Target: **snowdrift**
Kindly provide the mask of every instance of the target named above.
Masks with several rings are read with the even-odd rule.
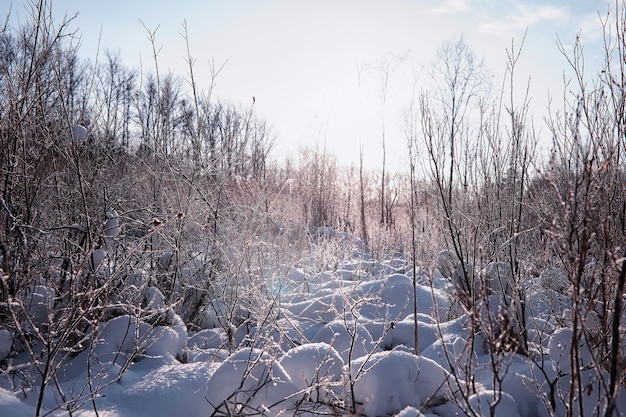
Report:
[[[520,417],[566,415],[571,381],[572,330],[562,321],[567,302],[557,273],[552,270],[527,283],[527,351],[498,349],[487,339],[493,336],[456,301],[454,280],[436,270],[430,275],[419,273],[415,289],[411,273],[402,260],[382,262],[357,259],[316,275],[300,268],[279,267],[273,271],[272,280],[280,283],[280,291],[259,292],[255,298],[242,298],[236,313],[228,317],[226,304],[213,303],[213,319],[205,320],[206,328],[192,332],[153,286],[145,289],[145,296],[159,320],[120,314],[99,325],[96,338],[81,353],[67,358],[46,385],[41,413],[54,416],[66,415],[123,417],[146,416],[215,416],[238,415],[289,416],[295,415],[432,416],[450,417],[459,415]],[[32,365],[26,352],[17,352],[13,333],[3,329],[0,333],[0,355],[5,376],[0,379],[0,416],[33,416],[41,385],[41,364]],[[596,365],[587,341],[579,339],[580,378],[585,388],[579,401],[584,404],[585,415],[601,415],[606,408],[607,374]],[[44,326],[52,296],[46,287],[36,287],[30,296],[33,325]],[[617,399],[620,416],[626,414],[626,398],[622,387]],[[503,297],[491,299],[488,311],[502,311]],[[418,327],[416,356],[415,323]]]

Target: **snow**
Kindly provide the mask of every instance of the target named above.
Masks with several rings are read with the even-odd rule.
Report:
[[[32,417],[34,414],[34,409],[21,401],[14,393],[9,390],[0,387],[0,410],[3,416],[20,417]]]
[[[108,209],[106,213],[106,221],[103,228],[103,234],[107,237],[112,238],[118,236],[121,230],[119,220],[119,216],[116,210],[112,209]]]
[[[505,392],[498,392],[489,390],[485,390],[478,393],[474,394],[469,397],[469,406],[481,417],[490,417],[494,415],[500,415],[510,417],[520,417],[517,403],[511,395]]]
[[[0,360],[4,359],[7,356],[11,353],[13,340],[13,335],[8,330],[4,329],[0,329]]]
[[[343,359],[333,347],[325,343],[308,343],[289,350],[280,360],[280,364],[290,377],[292,382],[300,392],[306,393],[314,401],[322,401],[327,402],[340,397],[344,363]]]
[[[379,262],[359,257],[319,273],[281,265],[271,275],[274,282],[280,282],[280,291],[258,292],[257,298],[247,298],[245,304],[222,298],[204,306],[197,323],[203,327],[190,329],[147,276],[138,275],[125,277],[125,291],[141,294],[143,307],[152,314],[142,319],[126,313],[101,321],[90,348],[60,361],[56,381],[48,383],[41,413],[57,417],[67,415],[69,406],[60,396],[79,399],[73,404],[72,415],[83,417],[101,417],[246,415],[285,416],[343,415],[421,417],[465,415],[519,417],[567,416],[566,402],[569,395],[573,330],[565,319],[569,306],[561,270],[547,270],[527,285],[527,312],[528,354],[494,351],[484,338],[488,335],[456,301],[451,256],[442,252],[432,275],[419,273],[415,294],[412,277],[404,271],[407,263],[400,259]],[[25,351],[18,352],[18,342],[10,329],[0,329],[0,363],[5,373],[0,377],[0,416],[33,416],[41,382]],[[590,345],[582,338],[577,338],[585,415],[599,415],[606,408],[607,373],[595,367]],[[54,292],[44,285],[35,285],[22,297],[33,326],[45,327],[52,315]],[[509,274],[504,272],[504,280],[494,279],[488,271],[492,305],[511,295]],[[620,385],[617,410],[626,416],[626,395]],[[105,259],[106,253],[93,252],[93,263],[96,267]],[[418,323],[418,356],[415,352],[414,325]],[[478,308],[479,319],[493,310]],[[413,303],[416,298],[418,315],[413,316]],[[160,261],[171,261],[171,253]]]
[[[376,344],[366,327],[359,323],[345,322],[341,320],[335,320],[323,326],[312,339],[313,342],[325,342],[332,346],[340,355],[345,363],[351,359],[359,358],[377,350]]]
[[[567,372],[570,367],[573,330],[568,328],[560,328],[553,333],[550,339],[548,347],[554,370],[557,371]],[[592,364],[592,354],[589,347],[585,341],[581,339],[578,342],[578,347],[580,366],[584,368]]]
[[[49,320],[49,313],[53,306],[54,298],[55,293],[53,289],[42,285],[36,285],[27,289],[24,299],[25,307],[31,318],[31,322],[26,325],[28,326],[33,325],[36,327],[46,324]]]
[[[83,142],[86,139],[87,135],[87,130],[84,126],[80,125],[76,125],[71,128],[71,137],[73,142],[79,144]]]
[[[208,415],[219,414],[253,413],[257,410],[262,410],[276,416],[282,411],[294,408],[294,395],[298,392],[298,388],[292,383],[291,379],[280,363],[274,361],[272,356],[258,349],[252,348],[245,348],[237,351],[220,364],[208,381],[204,396],[209,406],[204,409],[209,411]]]

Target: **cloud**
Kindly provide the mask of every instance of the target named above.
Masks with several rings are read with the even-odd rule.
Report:
[[[599,42],[603,40],[605,35],[605,31],[610,32],[614,27],[613,14],[609,17],[608,24],[603,28],[602,22],[607,19],[606,13],[602,14],[602,13],[597,12],[595,13],[590,13],[582,16],[578,24],[580,30],[583,38],[590,41]]]
[[[546,6],[527,6],[521,3],[516,3],[515,8],[517,9],[515,13],[511,13],[505,16],[501,19],[488,21],[479,26],[479,30],[484,33],[501,34],[507,34],[528,28],[539,23],[548,21],[555,22],[566,21],[569,17],[569,11],[566,7]]]
[[[470,7],[470,0],[445,0],[442,4],[437,7],[428,10],[432,13],[441,14],[456,14],[465,12],[469,11]]]

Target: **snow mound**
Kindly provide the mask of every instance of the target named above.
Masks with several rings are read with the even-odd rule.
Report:
[[[53,308],[55,295],[54,289],[43,285],[34,285],[28,289],[23,298],[24,300],[24,306],[31,319],[32,323],[35,327],[46,326],[49,322],[49,316]],[[30,327],[30,323],[28,323],[26,327]]]
[[[371,335],[365,326],[359,323],[344,322],[343,320],[338,319],[327,324],[322,327],[313,338],[312,342],[322,342],[331,345],[339,354],[345,363],[353,359],[361,357],[373,352],[377,349]]]
[[[35,409],[27,405],[18,399],[18,397],[10,391],[1,387],[0,388],[0,415],[4,416],[19,417],[32,417],[35,413]]]
[[[556,330],[550,339],[548,347],[550,357],[553,363],[554,370],[569,374],[571,367],[571,350],[574,333],[572,329],[568,328],[562,328]],[[587,343],[580,336],[578,339],[579,367],[583,368],[592,364],[593,356]]]
[[[187,329],[181,318],[172,311],[168,311],[163,325],[153,326],[129,315],[125,315],[114,318],[102,325],[99,331],[99,339],[94,347],[94,353],[102,363],[114,363],[120,365],[139,360],[145,357],[182,357],[187,344]]]
[[[500,392],[487,390],[471,395],[468,402],[476,417],[489,417],[496,416],[517,417],[521,417],[518,411],[518,407],[516,402],[511,395],[505,392]]]
[[[332,401],[340,396],[344,362],[335,349],[326,343],[311,343],[296,347],[288,351],[280,360],[280,364],[289,375],[293,384],[310,399],[315,402],[327,402]]]
[[[245,348],[237,351],[219,365],[215,372],[208,381],[205,396],[208,406],[206,415],[247,415],[258,414],[268,416],[281,415],[287,410],[293,410],[295,406],[293,396],[298,390],[283,367],[278,363],[274,361],[272,356],[261,350],[252,348]]]
[[[397,350],[388,352],[381,352],[355,360],[350,366],[350,375],[353,382],[352,392],[357,413],[370,417],[392,415],[399,413],[409,407],[417,409],[444,402],[451,396],[448,383],[450,376],[443,368],[431,360],[402,351]]]
[[[94,353],[102,363],[114,363],[122,365],[128,361],[134,360],[148,345],[147,336],[151,330],[151,325],[141,322],[135,317],[127,315],[123,315],[115,318],[103,324],[99,332],[99,340],[94,348]]]

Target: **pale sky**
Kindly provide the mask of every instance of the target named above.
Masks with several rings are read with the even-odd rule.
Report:
[[[598,14],[606,15],[610,0],[379,0],[262,0],[110,0],[104,1],[52,0],[56,20],[78,12],[73,27],[81,38],[80,56],[95,61],[99,36],[101,60],[104,50],[119,51],[126,66],[153,71],[151,46],[142,23],[156,31],[160,71],[172,70],[181,77],[186,76],[185,45],[181,36],[183,20],[187,22],[192,56],[197,60],[195,73],[202,88],[209,87],[209,60],[226,65],[216,81],[215,96],[248,107],[256,97],[255,113],[269,122],[277,138],[276,157],[295,156],[303,144],[325,143],[342,164],[357,163],[360,143],[364,148],[366,163],[371,166],[380,165],[381,143],[380,64],[403,60],[390,79],[385,107],[386,134],[389,151],[388,162],[392,170],[406,161],[406,149],[400,121],[413,92],[428,85],[436,51],[444,41],[457,39],[461,34],[479,57],[484,57],[496,80],[502,79],[506,65],[506,51],[514,38],[518,44],[527,29],[527,36],[518,71],[521,87],[531,78],[532,110],[538,129],[543,127],[542,118],[548,99],[548,91],[553,96],[562,96],[566,61],[557,48],[557,35],[566,46],[572,45],[577,32],[581,31],[590,69],[601,56],[602,29]],[[12,24],[25,18],[24,0],[13,0]],[[0,13],[6,14],[10,1],[0,0]]]

